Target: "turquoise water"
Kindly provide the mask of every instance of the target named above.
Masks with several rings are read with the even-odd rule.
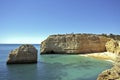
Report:
[[[1,43],[0,48],[0,80],[96,80],[97,77],[99,73],[106,69],[110,68],[112,65],[112,63],[105,61],[97,59],[91,58],[82,57],[78,55],[39,55],[39,52],[38,55],[38,63],[36,64],[22,64],[6,65],[6,61],[8,56],[8,54],[10,50],[15,48],[19,46],[20,45],[2,45]],[[34,45],[38,50],[39,50],[39,45]]]

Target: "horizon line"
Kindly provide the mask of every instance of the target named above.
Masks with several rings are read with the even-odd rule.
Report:
[[[0,43],[1,44],[42,44],[40,43]]]

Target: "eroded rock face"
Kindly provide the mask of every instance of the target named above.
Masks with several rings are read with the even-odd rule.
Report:
[[[100,74],[99,75],[97,79],[98,80],[120,80],[120,41],[111,39],[111,40],[107,42],[105,46],[106,46],[106,50],[109,52],[111,52],[116,55],[116,57],[112,68],[104,71]]]
[[[120,56],[118,57],[117,57],[113,67],[110,69],[104,71],[100,74],[99,75],[97,79],[98,80],[120,80]]]
[[[115,68],[120,70],[119,68],[115,67],[112,68],[102,72],[99,76],[97,80],[120,80],[120,73],[119,75],[120,71],[118,73],[115,69]]]
[[[71,53],[75,54],[76,52],[76,54],[83,53],[89,53],[98,52],[102,52],[106,51],[105,44],[109,39],[110,41],[110,39],[105,37],[92,34],[68,34],[64,35],[52,35],[50,36],[45,40],[41,43],[41,54],[50,53],[50,54],[55,53]]]
[[[120,53],[120,41],[111,39],[111,40],[107,42],[105,46],[106,46],[106,50],[109,52],[115,53],[115,54],[119,55]]]
[[[19,64],[24,63],[36,63],[37,61],[37,52],[36,48],[32,45],[29,45],[25,44],[27,45],[22,45],[18,48],[14,50],[11,51],[9,55],[9,57],[7,63],[8,64],[18,64],[21,63]]]

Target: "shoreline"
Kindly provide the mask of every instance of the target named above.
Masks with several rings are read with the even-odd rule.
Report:
[[[79,56],[90,57],[103,60],[108,61],[114,63],[114,61],[116,57],[117,56],[113,53],[109,52],[101,52],[97,53],[91,53],[83,54],[79,54]]]
[[[76,54],[72,53],[74,54],[68,53],[70,54],[66,53],[62,53],[64,54],[59,53],[55,54],[54,52],[52,55],[55,55],[53,54],[58,55],[76,55],[81,56],[94,58],[103,60],[108,61],[114,63],[117,56],[115,53],[107,52],[97,52],[95,53],[90,53],[80,54]],[[51,55],[51,53],[47,54],[39,54],[42,55]]]

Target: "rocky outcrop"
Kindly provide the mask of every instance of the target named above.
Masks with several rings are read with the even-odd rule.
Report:
[[[107,42],[105,46],[106,46],[106,50],[109,52],[116,53],[114,54],[119,55],[120,53],[120,41],[111,39],[111,40]]]
[[[14,50],[13,50],[10,52],[9,57],[7,63],[8,64],[18,64],[21,63],[19,64],[24,63],[36,63],[37,61],[37,51],[35,47],[31,45],[29,45],[25,44],[27,45],[22,45],[18,48]]]
[[[120,41],[111,39],[111,40],[107,42],[105,46],[106,46],[106,50],[109,52],[111,52],[116,55],[115,60],[113,65],[114,65],[112,68],[104,71],[99,75],[97,80],[120,80]]]
[[[104,71],[98,76],[97,80],[120,80],[120,55],[118,58],[117,56],[116,62],[115,60],[114,66],[110,69]]]
[[[71,53],[75,54],[76,52],[76,54],[83,53],[89,53],[98,52],[102,52],[106,51],[105,44],[108,40],[111,40],[108,38],[103,36],[99,36],[94,34],[67,34],[63,35],[52,35],[50,36],[45,40],[41,43],[41,54],[45,54],[45,53],[49,54],[50,52],[50,54],[57,53]]]

